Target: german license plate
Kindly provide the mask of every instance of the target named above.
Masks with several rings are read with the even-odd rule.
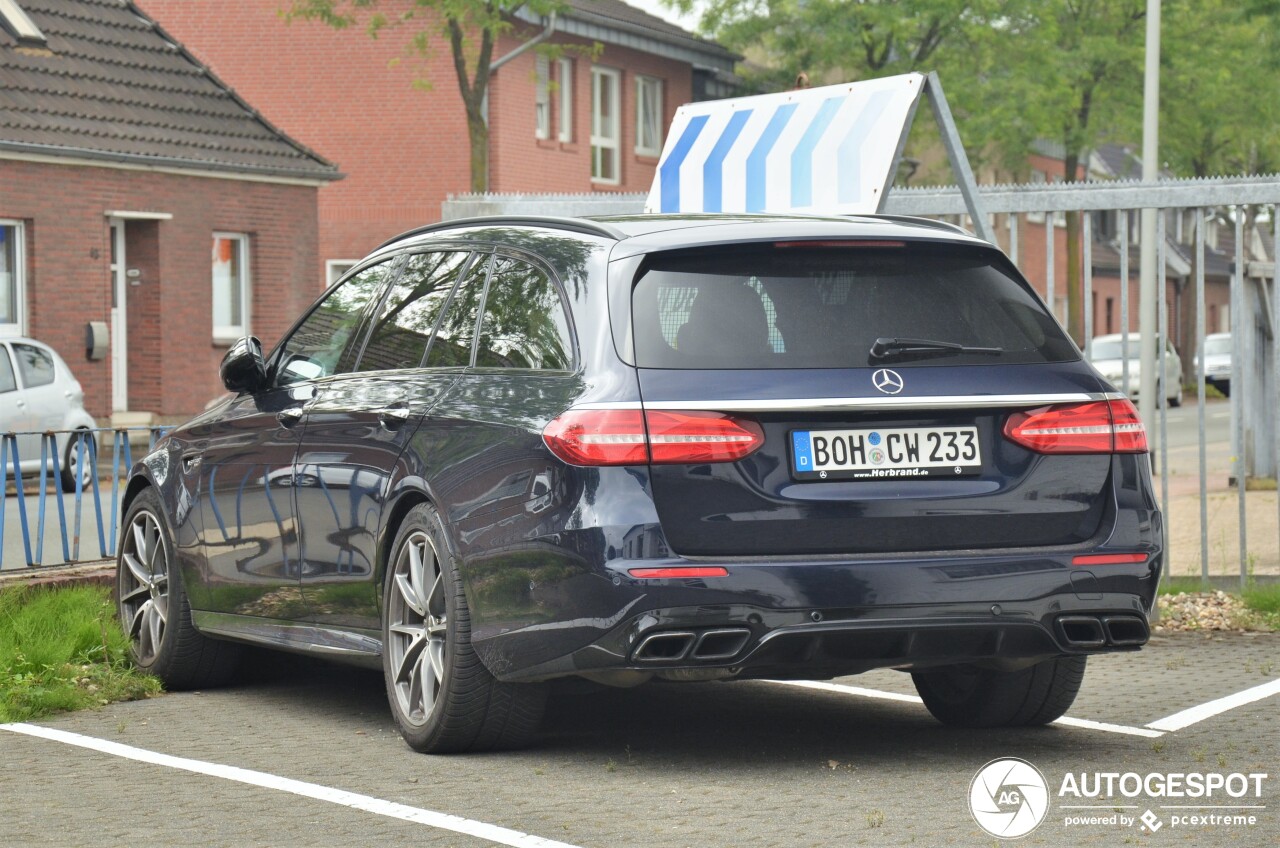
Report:
[[[921,477],[953,477],[978,474],[982,465],[977,427],[852,429],[848,430],[800,430],[791,432],[793,476],[799,480],[912,478]]]

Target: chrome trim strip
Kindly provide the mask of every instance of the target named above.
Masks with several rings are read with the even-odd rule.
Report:
[[[1079,393],[940,396],[896,396],[849,398],[765,399],[692,400],[609,403],[605,402],[578,404],[573,409],[638,409],[683,410],[718,410],[752,412],[794,411],[850,411],[895,409],[914,410],[1031,407],[1053,404],[1090,402],[1124,397],[1113,393]]]
[[[192,610],[192,621],[200,632],[281,649],[297,650],[340,657],[380,657],[383,645],[380,640],[359,633],[320,626],[304,625],[284,621],[210,611]]]

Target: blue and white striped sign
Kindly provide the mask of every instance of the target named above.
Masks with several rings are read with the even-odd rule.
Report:
[[[673,120],[645,208],[645,212],[798,212],[854,214],[878,211],[926,77],[919,73],[887,78],[736,99],[692,103],[680,107]]]

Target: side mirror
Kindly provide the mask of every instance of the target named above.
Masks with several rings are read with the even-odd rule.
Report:
[[[220,376],[225,387],[231,392],[254,392],[265,386],[267,379],[266,370],[261,343],[255,336],[240,339],[234,343],[223,358],[220,368]]]

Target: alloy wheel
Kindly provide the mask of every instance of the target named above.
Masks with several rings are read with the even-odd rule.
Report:
[[[125,567],[121,572],[120,598],[121,618],[134,645],[137,661],[144,667],[153,663],[160,649],[169,615],[169,581],[167,555],[158,518],[148,510],[141,510],[135,514],[122,539],[120,558]]]
[[[418,531],[409,535],[399,549],[392,576],[393,583],[387,609],[388,650],[394,691],[400,713],[410,723],[420,726],[430,717],[442,690],[446,657],[448,620],[445,598],[445,578],[435,549],[426,532]]]

